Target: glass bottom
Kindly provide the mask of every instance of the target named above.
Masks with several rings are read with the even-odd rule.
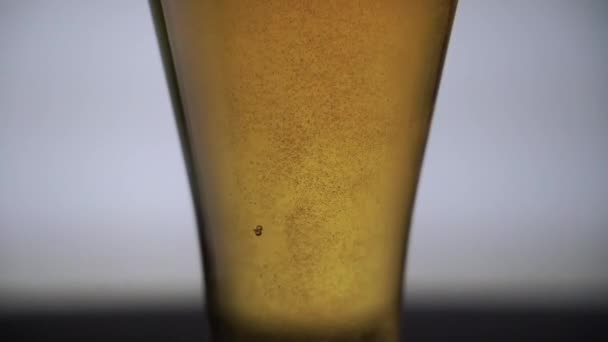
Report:
[[[273,331],[251,328],[238,327],[225,322],[212,322],[212,336],[214,341],[229,342],[253,341],[256,342],[306,342],[395,342],[400,341],[400,314],[395,314],[390,318],[378,323],[365,328],[335,331],[328,329],[319,330],[317,326],[312,326],[308,329],[302,328],[290,330],[289,328],[281,329],[281,331]]]

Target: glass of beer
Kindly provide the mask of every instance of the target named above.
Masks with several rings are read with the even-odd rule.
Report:
[[[180,103],[178,113],[184,124],[184,148],[190,165],[193,195],[198,213],[205,269],[206,296],[214,339],[225,341],[398,341],[405,253],[417,182],[456,2],[448,0],[162,0],[162,24],[167,34]]]

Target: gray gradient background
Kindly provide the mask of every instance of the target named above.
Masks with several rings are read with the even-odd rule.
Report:
[[[127,305],[198,304],[201,300],[197,239],[186,176],[150,12],[147,1],[0,1],[0,308],[109,307]],[[407,300],[438,304],[455,303],[561,305],[604,305],[608,296],[608,1],[484,1],[460,1],[428,146],[412,232],[407,277]]]

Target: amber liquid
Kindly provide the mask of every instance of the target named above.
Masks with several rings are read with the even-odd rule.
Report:
[[[163,9],[176,70],[196,178],[204,224],[203,233],[209,306],[217,339],[236,341],[397,341],[404,260],[410,218],[420,166],[455,5],[455,1],[438,0],[352,1],[257,0],[195,1],[163,1]]]

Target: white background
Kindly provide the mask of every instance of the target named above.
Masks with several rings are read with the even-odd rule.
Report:
[[[0,1],[0,308],[23,309],[191,304],[201,303],[200,276],[196,232],[183,162],[148,3],[144,1],[53,1]],[[602,305],[608,297],[608,1],[484,1],[462,0],[459,5],[427,151],[411,239],[407,278],[407,300],[441,305],[450,303],[560,305]]]

